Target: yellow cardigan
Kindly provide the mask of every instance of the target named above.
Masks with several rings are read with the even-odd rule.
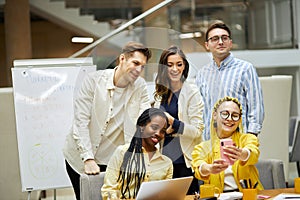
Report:
[[[257,189],[259,190],[263,190],[263,187],[259,179],[258,169],[254,166],[258,161],[259,156],[260,152],[258,147],[259,145],[258,138],[251,134],[244,134],[237,132],[232,134],[232,139],[236,146],[249,149],[251,153],[249,158],[246,162],[238,160],[234,163],[232,167],[234,178],[238,186],[240,191],[242,191],[242,188],[239,183],[239,180],[244,179],[251,179],[252,184],[258,182]],[[209,140],[196,145],[192,153],[192,166],[195,172],[195,177],[199,179],[204,181],[204,183],[209,183],[214,185],[218,187],[222,192],[224,188],[224,171],[218,174],[212,174],[208,176],[204,177],[200,175],[199,167],[203,162],[209,163],[213,163],[213,159],[220,159],[220,142],[219,138],[215,136],[214,139]]]

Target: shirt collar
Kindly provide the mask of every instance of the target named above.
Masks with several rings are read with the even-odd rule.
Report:
[[[217,68],[219,69],[226,68],[230,65],[229,64],[233,59],[234,58],[231,52],[230,53],[221,63],[220,66],[220,68],[219,68],[214,60],[213,61],[213,65]]]
[[[162,158],[163,160],[163,155],[161,154],[157,148],[156,148],[155,152],[151,160],[153,160],[158,158]],[[147,153],[147,152],[144,148],[143,146],[142,149],[143,153]]]
[[[114,80],[114,75],[116,70],[118,66],[116,67],[110,72],[113,73],[108,76],[106,88],[109,90],[115,89]]]
[[[116,86],[114,84],[114,76],[116,71],[118,67],[117,65],[111,72],[112,74],[108,76],[108,80],[106,88],[109,90],[112,90],[116,88]],[[133,87],[134,83],[131,83],[131,81],[127,87]],[[137,80],[139,78],[138,76]]]

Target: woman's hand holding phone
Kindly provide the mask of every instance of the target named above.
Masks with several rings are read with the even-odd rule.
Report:
[[[234,151],[232,150],[233,146],[235,148],[234,144],[232,140],[233,139],[221,139],[220,142],[220,146],[221,158],[225,160],[229,165],[233,165],[233,164],[236,159],[235,160],[233,153],[234,155]]]
[[[248,155],[248,151],[245,149],[244,149],[237,147],[236,146],[232,141],[231,139],[222,139],[220,140],[220,144],[221,158],[223,159],[231,165],[236,161],[239,160],[244,161],[247,159]]]

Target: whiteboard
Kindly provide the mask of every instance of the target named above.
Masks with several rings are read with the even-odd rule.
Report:
[[[74,96],[78,90],[83,78],[88,72],[96,70],[96,66],[76,66],[72,67],[36,67],[32,68],[24,67],[12,68],[13,86],[18,147],[20,171],[22,191],[42,190],[68,187],[72,186],[65,169],[65,163],[62,151],[66,136],[69,132],[73,118],[73,102]]]

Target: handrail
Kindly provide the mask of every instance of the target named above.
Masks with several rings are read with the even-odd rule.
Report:
[[[97,40],[93,43],[89,45],[82,49],[70,56],[70,58],[73,58],[78,56],[84,53],[92,48],[96,46],[105,40],[120,32],[141,19],[147,16],[161,8],[176,0],[164,0],[164,1],[149,9],[143,13],[129,21],[116,29],[112,31],[106,35]]]

